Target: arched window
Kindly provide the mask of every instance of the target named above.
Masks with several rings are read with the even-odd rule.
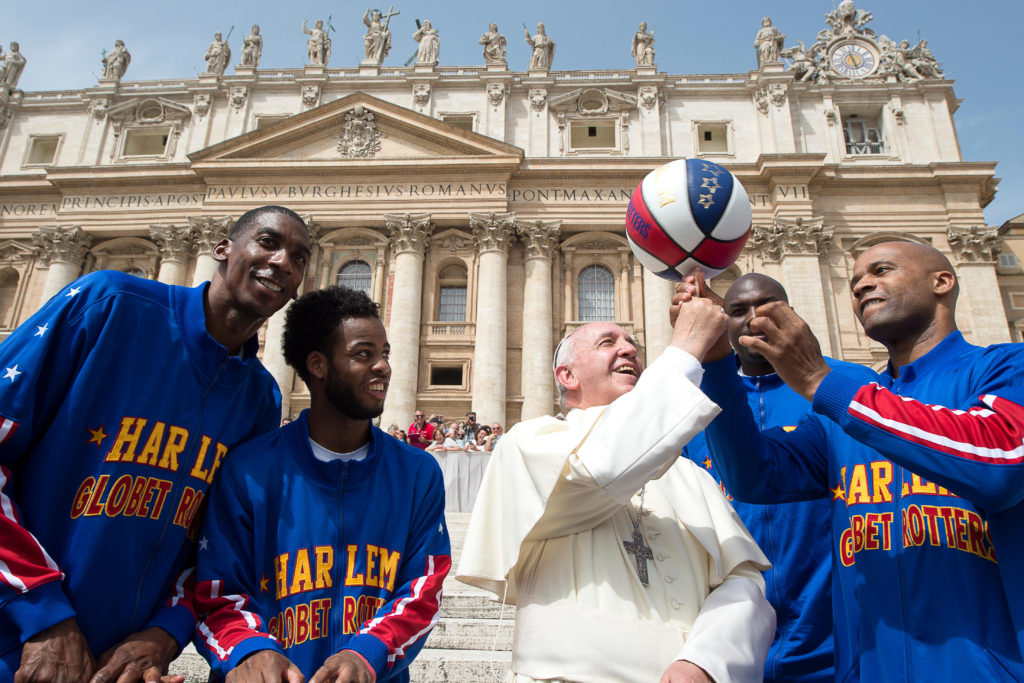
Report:
[[[147,279],[146,275],[142,269],[135,267],[130,267],[122,271],[127,274],[144,279]]]
[[[584,322],[601,321],[613,321],[615,317],[614,280],[612,273],[607,268],[597,265],[593,265],[583,268],[578,277],[578,298],[579,320]]]
[[[463,265],[453,264],[443,268],[438,275],[438,315],[437,320],[443,322],[462,322],[467,320],[467,270]]]
[[[0,275],[0,326],[7,327],[13,327],[12,310],[18,290],[19,276],[15,270],[11,269],[5,269]]]
[[[371,287],[372,273],[370,265],[363,261],[355,260],[346,264],[339,270],[337,278],[337,285],[342,286],[361,291],[369,295]]]

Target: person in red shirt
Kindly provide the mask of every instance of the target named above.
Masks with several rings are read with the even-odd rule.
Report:
[[[434,427],[432,423],[425,421],[425,415],[422,410],[417,410],[414,415],[415,421],[410,426],[407,431],[408,439],[409,444],[424,451],[429,446],[433,439]]]

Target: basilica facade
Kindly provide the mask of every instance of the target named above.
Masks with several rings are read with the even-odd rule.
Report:
[[[310,28],[308,64],[297,68],[260,68],[256,26],[231,74],[225,73],[230,52],[211,44],[208,71],[193,78],[133,82],[128,59],[112,65],[94,87],[71,91],[28,92],[0,86],[0,333],[14,329],[55,293],[82,273],[111,268],[184,286],[202,283],[213,271],[211,249],[243,211],[267,204],[285,205],[307,218],[316,245],[303,290],[339,283],[363,289],[379,302],[392,346],[393,376],[383,423],[409,424],[414,408],[455,418],[473,407],[482,421],[506,423],[557,411],[550,361],[557,339],[589,320],[613,320],[629,330],[653,359],[671,339],[667,308],[673,285],[644,270],[629,250],[624,231],[625,208],[632,191],[649,171],[674,158],[711,160],[730,169],[746,188],[753,211],[752,233],[738,262],[712,283],[721,290],[740,274],[758,270],[780,279],[829,356],[878,366],[886,352],[864,336],[851,311],[848,284],[854,259],[871,244],[896,239],[929,243],[948,255],[962,279],[959,322],[969,340],[984,344],[1021,339],[1014,302],[1024,311],[1024,278],[1000,231],[985,226],[982,210],[995,194],[994,162],[963,162],[953,120],[959,101],[924,41],[895,43],[866,26],[872,17],[846,0],[826,17],[818,37],[787,41],[766,19],[757,35],[757,68],[737,74],[668,74],[656,67],[656,45],[642,24],[633,39],[634,69],[560,72],[542,27],[530,38],[534,56],[527,71],[509,70],[497,26],[483,36],[480,66],[440,66],[421,38],[420,61],[407,67],[382,67],[387,17],[367,16],[367,58],[355,67],[330,65],[330,40],[322,28]],[[308,405],[308,393],[281,357],[282,311],[261,331],[264,361],[281,384],[286,417]]]

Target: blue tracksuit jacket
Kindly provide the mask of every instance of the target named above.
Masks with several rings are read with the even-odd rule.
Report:
[[[206,332],[202,288],[173,287],[115,272],[97,272],[81,278],[56,295],[0,346],[0,563],[0,670],[18,666],[22,641],[64,619],[75,617],[96,657],[128,635],[152,624],[166,629],[184,645],[194,629],[193,615],[181,602],[184,587],[176,581],[190,547],[189,534],[209,484],[230,447],[278,425],[280,412],[275,381],[256,359],[257,339],[246,345],[245,360],[232,356]],[[175,606],[160,606],[170,595]]]
[[[969,675],[981,681],[1024,679],[1021,646],[1024,636],[1024,550],[1020,536],[1024,504],[1024,348],[1009,344],[983,348],[967,344],[959,332],[953,332],[924,356],[901,369],[899,378],[858,368],[833,368],[815,393],[812,413],[791,433],[770,430],[759,435],[746,404],[728,393],[738,389],[732,359],[708,365],[702,387],[724,410],[706,431],[715,465],[734,496],[756,502],[791,500],[830,491],[832,508],[837,679],[872,681],[953,681]]]
[[[378,681],[409,681],[408,667],[439,617],[441,585],[451,566],[450,545],[444,518],[444,488],[441,470],[432,456],[371,427],[370,454],[362,461],[325,463],[314,459],[310,446],[306,411],[295,421],[234,450],[211,493],[198,553],[196,598],[201,610],[207,614],[197,633],[197,646],[217,675],[224,675],[249,654],[266,648],[281,651],[310,679],[327,657],[345,648],[358,652],[374,668]]]
[[[764,573],[768,600],[775,609],[777,620],[776,634],[766,659],[764,677],[766,681],[783,681],[807,683],[829,681],[834,678],[831,588],[830,497],[823,492],[818,499],[774,505],[744,503],[730,498],[732,505],[773,566]],[[776,426],[791,430],[811,408],[811,404],[791,389],[775,374],[754,377],[739,375],[757,426],[761,430]],[[703,467],[721,483],[721,477],[711,461],[703,433],[689,441],[682,454]]]

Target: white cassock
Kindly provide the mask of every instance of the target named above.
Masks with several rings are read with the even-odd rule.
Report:
[[[709,474],[679,454],[683,445],[708,424],[720,409],[698,389],[703,370],[692,356],[672,346],[642,374],[634,389],[607,406],[570,411],[564,420],[546,416],[518,424],[502,438],[485,473],[468,529],[456,578],[517,606],[512,664],[515,681],[554,680],[586,682],[631,681],[655,683],[674,660],[685,659],[702,667],[716,681],[761,681],[767,651],[775,632],[775,613],[764,597],[765,587],[761,572],[770,565]],[[640,528],[654,558],[647,561],[649,585],[641,582],[636,558],[622,544],[631,541],[644,489]]]

